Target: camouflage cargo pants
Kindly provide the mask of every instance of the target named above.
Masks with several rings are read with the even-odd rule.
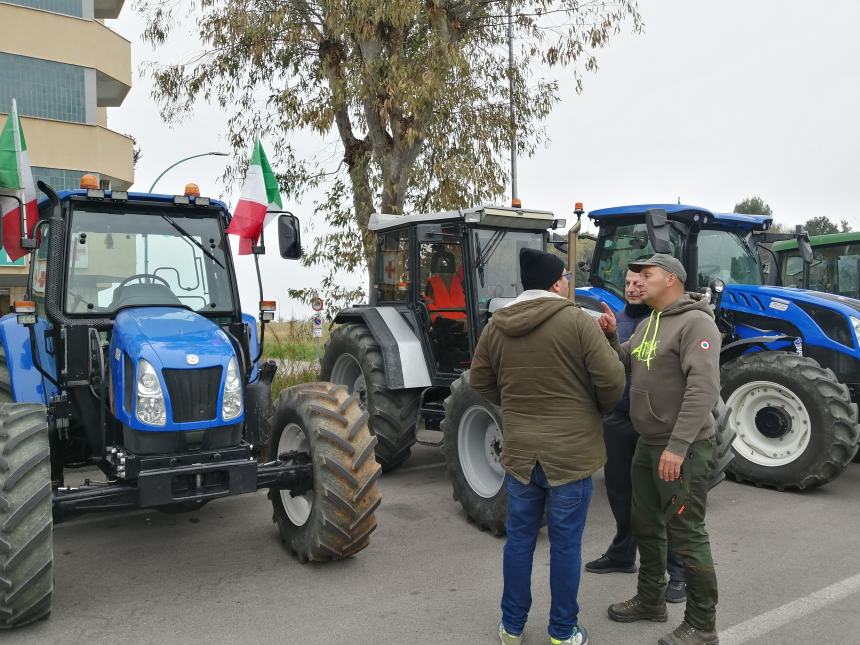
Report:
[[[682,468],[681,481],[665,482],[658,477],[657,467],[664,448],[646,445],[639,441],[632,463],[633,502],[632,515],[632,528],[640,553],[640,567],[637,592],[643,603],[652,606],[662,606],[666,586],[667,542],[683,561],[687,585],[687,599],[685,619],[691,626],[704,631],[715,631],[716,608],[718,597],[717,583],[705,521],[708,481],[715,457],[715,443],[713,439],[695,441],[690,447]]]

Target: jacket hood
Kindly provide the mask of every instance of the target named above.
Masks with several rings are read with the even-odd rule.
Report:
[[[572,302],[554,293],[543,290],[526,290],[508,305],[496,311],[491,318],[493,323],[504,335],[516,337],[525,335],[538,327],[564,308],[574,306]]]
[[[713,319],[713,311],[708,301],[703,294],[695,293],[684,293],[681,297],[661,312],[661,317],[671,316],[694,310],[700,310],[707,313]]]

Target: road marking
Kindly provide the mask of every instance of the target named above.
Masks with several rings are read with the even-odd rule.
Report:
[[[720,645],[740,645],[774,631],[788,624],[815,612],[820,609],[837,602],[860,591],[860,573],[812,593],[773,609],[761,615],[730,627],[720,634]]]

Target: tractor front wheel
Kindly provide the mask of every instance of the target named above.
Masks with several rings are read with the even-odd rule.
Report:
[[[467,372],[452,384],[450,396],[444,401],[445,417],[441,424],[444,440],[442,448],[448,475],[452,484],[454,500],[460,502],[468,519],[474,523],[482,530],[489,531],[498,536],[504,535],[507,515],[507,493],[504,486],[504,470],[501,463],[502,437],[501,409],[487,401],[470,386]]]
[[[291,491],[271,489],[269,495],[282,541],[302,562],[335,560],[352,556],[366,547],[377,524],[374,513],[381,499],[377,484],[382,470],[373,457],[376,440],[369,432],[366,413],[361,410],[357,397],[349,394],[345,387],[329,383],[314,383],[295,386],[282,391],[276,403],[270,426],[269,459],[275,459],[281,454],[292,451],[309,453],[313,466],[313,490],[294,496]]]
[[[857,451],[860,428],[857,423],[857,406],[851,402],[848,388],[839,382],[831,370],[823,368],[812,358],[787,353],[759,352],[741,356],[723,366],[721,377],[722,395],[730,412],[730,424],[737,434],[733,442],[735,457],[728,470],[736,480],[779,489],[808,489],[826,484],[842,473]]]
[[[0,403],[0,628],[13,628],[25,625],[50,615],[53,586],[52,513],[52,495],[49,441],[46,412],[44,406],[31,404]]]

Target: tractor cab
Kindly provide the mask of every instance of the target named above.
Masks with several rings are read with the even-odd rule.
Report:
[[[591,267],[590,282],[592,286],[576,291],[584,306],[597,306],[593,294],[596,289],[609,292],[613,308],[620,308],[623,299],[625,278],[628,264],[649,257],[655,253],[655,247],[680,259],[688,269],[687,287],[688,291],[705,291],[716,281],[725,284],[762,285],[763,279],[754,233],[767,230],[771,223],[771,217],[716,213],[698,207],[679,205],[645,205],[595,210],[588,215],[598,226],[599,232]]]
[[[370,304],[375,307],[389,307],[404,314],[417,332],[427,364],[430,378],[434,385],[447,385],[469,367],[477,338],[493,311],[513,299],[523,290],[519,277],[519,251],[526,247],[545,250],[547,242],[547,230],[565,226],[550,212],[498,207],[483,207],[428,215],[372,215],[369,229],[377,234],[376,276]]]

